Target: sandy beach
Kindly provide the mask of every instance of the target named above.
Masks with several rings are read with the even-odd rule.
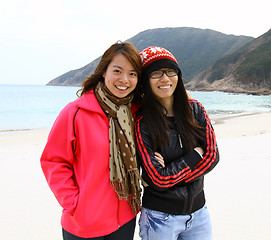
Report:
[[[224,119],[214,119],[214,126],[220,152],[220,161],[216,168],[205,177],[205,188],[207,203],[212,219],[214,235],[214,240],[238,240],[242,239],[251,240],[259,239],[264,240],[270,239],[269,230],[271,223],[271,193],[269,173],[271,166],[271,154],[269,150],[271,138],[271,112]],[[0,186],[1,190],[0,207],[0,233],[1,239],[10,240],[62,240],[60,221],[61,209],[49,188],[42,173],[39,160],[50,129],[37,129],[39,130],[17,131],[0,133],[0,149],[1,163]],[[139,239],[137,226],[135,240]]]

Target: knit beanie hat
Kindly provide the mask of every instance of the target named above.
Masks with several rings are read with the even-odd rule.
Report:
[[[143,70],[143,78],[148,76],[151,72],[158,70],[162,68],[168,68],[177,69],[181,71],[178,65],[178,63],[175,57],[167,50],[161,47],[158,47],[152,46],[143,50],[139,53],[141,57]]]

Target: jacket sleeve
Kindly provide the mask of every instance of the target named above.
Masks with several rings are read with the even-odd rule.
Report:
[[[204,151],[204,153],[202,157],[202,159],[192,171],[186,176],[185,181],[186,182],[194,181],[203,175],[207,174],[209,172],[215,167],[219,160],[219,154],[216,140],[215,133],[210,120],[202,104],[195,100],[191,100],[190,102],[192,106],[194,115],[198,124],[202,127],[203,133],[203,138],[199,143],[200,147],[202,147]]]
[[[137,147],[139,156],[141,162],[143,174],[143,178],[148,184],[154,188],[159,191],[163,191],[185,180],[202,159],[200,155],[195,151],[190,152],[179,158],[167,165],[163,168],[159,162],[155,158],[151,142],[150,137],[147,130],[145,125],[142,120],[142,117],[139,117],[136,121],[136,126],[135,130]]]
[[[73,112],[66,107],[61,112],[57,118],[49,134],[48,139],[40,160],[42,169],[50,188],[54,194],[57,199],[59,203],[63,208],[63,211],[68,213],[73,214],[75,208],[77,203],[78,198],[79,190],[74,177],[73,166],[75,143],[75,137],[73,131]]]

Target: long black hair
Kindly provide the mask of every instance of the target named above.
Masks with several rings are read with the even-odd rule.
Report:
[[[164,106],[159,102],[153,93],[150,84],[150,79],[149,75],[145,75],[142,80],[143,88],[143,94],[144,94],[142,106],[142,111],[144,118],[144,122],[146,123],[151,139],[154,149],[154,151],[158,151],[164,145],[168,144],[168,137],[167,132],[169,129],[165,112],[166,110]],[[184,85],[181,70],[178,73],[178,82],[174,94],[173,108],[176,125],[177,130],[181,137],[184,146],[187,151],[192,151],[197,145],[197,139],[200,139],[202,135],[202,131],[201,128],[196,121],[192,113],[192,109],[189,103],[188,97]]]

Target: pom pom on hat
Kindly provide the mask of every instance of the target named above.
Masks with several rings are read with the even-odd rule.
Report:
[[[178,63],[175,57],[167,50],[161,47],[158,47],[152,46],[143,50],[139,53],[141,57],[143,70],[143,77],[150,74],[152,72],[158,70],[162,68],[168,68],[179,69],[180,72],[180,69]]]

